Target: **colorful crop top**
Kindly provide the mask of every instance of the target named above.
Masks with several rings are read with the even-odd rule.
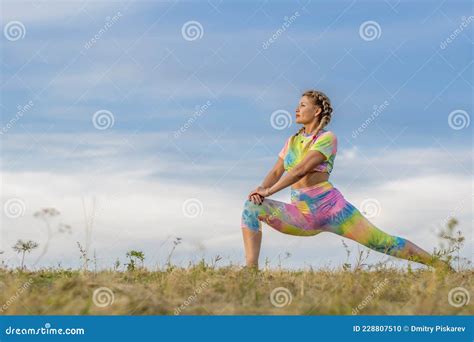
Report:
[[[337,150],[337,137],[332,131],[328,131],[324,129],[321,129],[313,140],[313,135],[307,135],[302,132],[296,135],[293,135],[287,139],[285,145],[279,153],[279,157],[283,159],[285,171],[289,171],[297,165],[302,160],[303,160],[308,150],[315,150],[321,152],[326,157],[325,161],[317,165],[313,170],[314,171],[331,173],[333,168]]]

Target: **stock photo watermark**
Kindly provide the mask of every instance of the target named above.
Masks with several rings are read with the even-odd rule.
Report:
[[[190,128],[197,119],[207,111],[212,104],[212,103],[209,99],[205,104],[200,106],[198,105],[192,115],[178,130],[173,133],[174,138],[176,139],[178,138]]]
[[[92,122],[95,128],[99,130],[105,130],[110,128],[114,126],[115,120],[113,113],[107,110],[103,109],[94,113],[94,114],[92,118]]]
[[[95,289],[93,293],[92,300],[94,304],[98,307],[103,308],[109,306],[113,304],[115,300],[115,297],[113,292],[110,288],[106,287],[100,287],[96,289]]]
[[[297,11],[295,12],[291,16],[287,16],[283,17],[284,21],[280,28],[277,29],[266,41],[262,43],[262,48],[265,50],[269,48],[271,44],[273,44],[296,20],[300,15],[301,14]]]
[[[105,18],[105,22],[104,24],[94,36],[86,42],[83,46],[85,50],[88,50],[96,44],[114,24],[118,22],[122,16],[122,13],[119,11],[114,15],[112,17],[108,16]]]
[[[26,29],[23,23],[19,21],[10,21],[5,25],[4,30],[4,35],[7,40],[12,41],[16,41],[22,39],[24,39],[26,34]]]
[[[44,327],[36,328],[15,328],[11,326],[5,329],[5,334],[8,335],[85,335],[85,329],[81,328],[53,328],[50,323],[44,323]]]
[[[356,307],[352,309],[352,315],[356,315],[362,310],[380,293],[386,286],[389,282],[389,281],[386,277],[383,281],[376,283],[376,285],[374,289],[367,295],[361,303],[359,303]]]
[[[292,293],[291,292],[288,288],[284,287],[278,287],[273,289],[270,295],[270,301],[272,305],[278,308],[282,308],[291,304],[293,297]]]
[[[470,117],[468,113],[464,110],[459,109],[451,112],[448,116],[448,123],[451,128],[455,130],[460,130],[469,127],[470,123]]]
[[[457,287],[452,289],[451,289],[448,294],[448,303],[452,306],[457,308],[468,305],[470,301],[470,295],[468,290],[462,287]]]
[[[270,117],[270,121],[271,125],[274,129],[281,130],[282,130],[291,126],[292,122],[291,114],[287,111],[282,109],[280,109],[273,112]]]
[[[373,198],[369,198],[362,201],[360,207],[361,207],[361,211],[367,219],[368,218],[373,218],[379,215],[381,211],[381,206],[378,200],[377,200]]]
[[[19,296],[33,284],[33,279],[31,278],[24,283],[23,283],[21,287],[16,290],[15,294],[12,295],[0,308],[0,313],[2,313],[8,309],[8,307],[12,305],[19,297]],[[2,291],[4,290],[0,288]]]
[[[34,102],[30,100],[31,101],[28,101],[26,105],[18,105],[17,108],[17,112],[16,112],[14,117],[7,122],[1,129],[0,131],[0,135],[6,134],[11,128],[13,128],[17,121],[18,121],[34,106]]]
[[[204,34],[204,29],[201,23],[197,21],[193,20],[192,21],[188,21],[184,23],[181,30],[182,36],[185,40],[190,41],[194,41],[202,38]]]
[[[353,130],[352,134],[352,138],[356,139],[359,135],[363,133],[366,128],[389,106],[389,102],[386,100],[380,105],[374,105],[373,108],[372,114],[355,130]]]
[[[360,25],[359,30],[359,35],[363,40],[368,41],[372,41],[380,38],[382,33],[382,30],[378,22],[374,21],[366,21]]]
[[[472,16],[466,17],[464,16],[460,19],[462,20],[460,25],[445,39],[440,43],[440,48],[443,50],[447,48],[447,46],[453,42],[468,26],[474,19],[474,16],[470,15]]]
[[[11,198],[7,200],[6,200],[3,207],[6,217],[15,219],[24,216],[26,209],[26,205],[25,203],[22,199],[18,198]]]
[[[198,296],[202,291],[204,289],[209,286],[209,281],[207,280],[203,282],[199,285],[199,286],[195,288],[192,295],[188,296],[186,300],[178,307],[174,309],[174,315],[179,315],[183,310],[194,302],[195,302]]]
[[[185,200],[182,205],[182,211],[185,217],[191,218],[195,218],[201,216],[203,212],[203,205],[201,201],[199,199],[195,198],[191,198]]]

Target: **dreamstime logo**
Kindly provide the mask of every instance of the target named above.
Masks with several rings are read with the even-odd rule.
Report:
[[[26,29],[23,23],[19,21],[11,21],[5,25],[4,30],[4,35],[8,41],[16,41],[24,38],[26,33]]]
[[[273,306],[280,308],[286,306],[290,304],[292,300],[292,295],[289,289],[288,289],[284,287],[278,287],[274,289],[273,290],[270,295],[270,302],[271,302]]]
[[[17,111],[15,115],[6,125],[2,127],[0,131],[0,135],[6,134],[8,130],[12,128],[19,119],[34,106],[34,102],[30,100],[26,105],[22,106],[21,105],[17,105]]]
[[[200,22],[196,21],[189,21],[185,23],[184,23],[181,30],[183,38],[188,41],[193,41],[202,38],[204,33],[203,31],[203,27]]]
[[[274,111],[271,115],[270,119],[271,125],[274,129],[281,130],[282,130],[289,127],[292,123],[291,115],[288,111],[281,109]]]
[[[7,310],[19,297],[22,293],[30,287],[33,283],[34,282],[32,278],[29,278],[21,287],[17,289],[15,293],[0,307],[0,311],[1,313]],[[0,289],[5,286],[4,283],[0,282]]]
[[[474,20],[474,16],[470,16],[466,18],[464,15],[461,19],[463,19],[462,20],[461,24],[450,34],[450,36],[440,43],[440,48],[443,50],[452,42],[457,38],[457,36],[461,34],[468,25],[469,24]]]
[[[281,209],[279,208],[275,208],[277,209],[272,209],[271,213],[268,217],[267,221],[270,221],[276,218],[281,214]]]
[[[188,297],[179,307],[175,308],[174,313],[175,315],[179,315],[183,310],[197,299],[197,295],[201,293],[201,291],[209,285],[209,279],[208,279],[202,283],[195,289],[193,294],[189,296]]]
[[[470,301],[470,295],[467,289],[466,289],[462,287],[457,287],[452,289],[451,289],[448,294],[448,300],[449,304],[455,307],[461,307],[467,305]]]
[[[201,215],[202,215],[203,209],[203,205],[201,201],[195,198],[191,198],[184,201],[182,208],[183,213],[186,217],[193,218],[197,217]]]
[[[368,218],[372,218],[375,217],[379,215],[381,210],[381,206],[379,202],[375,199],[370,198],[363,201],[362,201],[361,205],[361,209],[362,213]]]
[[[352,136],[355,140],[376,118],[389,106],[389,103],[386,99],[382,104],[378,106],[376,105],[373,106],[373,111],[370,117],[367,118],[364,123],[357,128],[357,129],[352,132]]]
[[[105,130],[113,126],[114,124],[114,116],[110,111],[102,109],[94,113],[92,120],[94,127],[99,130]]]
[[[104,34],[122,17],[122,13],[120,11],[113,15],[112,17],[108,16],[105,18],[105,22],[103,26],[99,30],[91,39],[84,44],[84,48],[87,50],[91,48],[97,41],[99,41]]]
[[[26,208],[24,201],[18,198],[12,198],[7,200],[4,204],[4,212],[7,217],[12,218],[18,218],[24,215]]]
[[[448,117],[448,123],[451,128],[455,130],[460,130],[469,126],[470,124],[470,119],[469,115],[466,111],[458,109],[451,112]]]
[[[294,14],[289,17],[287,16],[284,17],[284,22],[281,27],[276,30],[269,39],[268,39],[262,44],[262,48],[266,50],[270,45],[274,42],[284,33],[287,28],[289,28],[292,23],[296,21],[296,18],[300,16],[299,12],[297,10]]]
[[[105,307],[113,304],[115,297],[114,299],[114,294],[112,290],[106,287],[100,287],[96,289],[95,289],[93,293],[93,297],[92,299],[94,304],[99,307]]]
[[[375,297],[375,296],[379,294],[382,290],[389,282],[387,278],[383,279],[385,280],[376,283],[376,287],[365,297],[363,301],[354,308],[352,310],[352,314],[355,315],[357,314],[372,301]]]
[[[366,41],[371,41],[380,38],[382,31],[380,25],[375,21],[365,21],[367,22],[362,23],[359,28],[359,34],[362,39]]]
[[[208,110],[212,103],[209,99],[205,104],[200,106],[196,106],[196,110],[194,111],[192,116],[186,121],[184,125],[181,126],[178,130],[174,132],[174,138],[176,138],[180,137],[182,133],[184,133],[187,129],[191,127],[191,126],[197,119],[199,117]]]

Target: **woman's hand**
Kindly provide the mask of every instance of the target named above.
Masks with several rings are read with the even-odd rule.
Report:
[[[249,198],[254,204],[258,204],[259,205],[263,202],[264,198],[261,196],[257,194],[252,194],[254,195],[250,195]]]
[[[265,197],[269,196],[269,188],[265,188],[261,186],[259,186],[249,194],[249,198],[253,203],[258,204],[260,205],[263,201]]]
[[[248,198],[249,196],[249,200],[251,195],[256,193],[258,191],[262,189],[264,189],[264,187],[260,186],[259,186],[250,192]]]
[[[264,189],[263,188],[262,186],[258,186],[258,187],[249,193],[248,198],[250,200],[255,204],[260,204],[263,202],[263,198],[259,195],[257,193],[260,189]]]

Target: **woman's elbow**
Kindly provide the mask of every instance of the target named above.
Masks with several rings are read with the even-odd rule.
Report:
[[[277,167],[273,168],[272,173],[274,177],[276,177],[280,178],[283,174],[285,171],[284,167],[283,166],[279,167],[281,166],[275,166]]]
[[[301,167],[296,167],[292,169],[291,172],[295,177],[299,178],[303,178],[308,172],[309,171],[305,169],[307,168]]]

